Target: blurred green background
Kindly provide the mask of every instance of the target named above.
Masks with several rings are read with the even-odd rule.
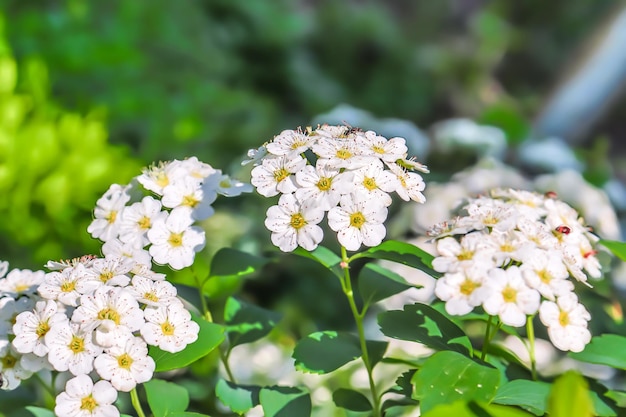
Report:
[[[1,0],[0,9],[0,259],[10,260],[12,267],[39,268],[48,259],[68,258],[98,251],[99,245],[85,233],[96,200],[113,182],[126,183],[150,162],[194,155],[216,167],[248,179],[238,163],[249,148],[257,147],[284,129],[310,124],[315,117],[345,103],[378,117],[409,121],[425,131],[435,122],[452,117],[466,117],[503,128],[510,146],[506,161],[515,163],[515,148],[530,136],[533,120],[541,114],[549,97],[580,67],[601,41],[622,3],[612,1],[560,0],[548,2],[529,0],[523,2],[466,0],[426,1],[379,1],[213,0],[173,1]],[[594,123],[569,140],[586,167],[586,176],[600,186],[612,177],[624,178],[624,146],[620,146],[626,101],[618,96],[605,106],[595,106]],[[264,215],[254,195],[223,203],[223,212],[248,218]],[[437,161],[436,156],[416,155],[434,168],[433,176],[445,177],[471,162],[462,158]],[[219,226],[207,225],[215,236],[221,236]],[[228,245],[237,233],[216,243]]]

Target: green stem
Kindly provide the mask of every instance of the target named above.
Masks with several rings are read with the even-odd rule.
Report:
[[[133,406],[133,407],[137,413],[138,417],[146,417],[141,406],[136,387],[130,391],[131,402]]]
[[[230,381],[231,382],[236,384],[236,381],[229,365],[229,360],[230,352],[232,351],[225,352],[220,349],[218,349],[219,351],[221,360],[224,366],[224,368]]]
[[[487,357],[487,350],[489,343],[490,345],[491,337],[491,329],[493,322],[493,316],[489,315],[486,328],[481,354],[481,360],[485,361]]]
[[[533,380],[537,380],[536,364],[535,351],[535,342],[533,320],[533,316],[527,316],[526,328],[529,345],[529,354],[531,366],[531,373]]]
[[[362,312],[359,312],[354,297],[349,269],[349,260],[346,250],[342,245],[341,252],[344,272],[344,276],[342,282],[342,288],[347,298],[354,318],[356,323],[362,355],[362,360],[366,368],[368,375],[369,384],[373,402],[373,417],[380,417],[380,398],[373,377],[373,367],[370,361],[366,343],[363,321],[366,311],[365,307]]]

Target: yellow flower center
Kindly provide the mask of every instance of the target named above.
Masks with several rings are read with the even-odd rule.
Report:
[[[183,233],[171,233],[169,239],[168,237],[168,242],[171,246],[176,247],[182,246],[183,237]]]
[[[570,321],[568,313],[564,311],[560,311],[559,316],[559,324],[564,327],[568,325]]]
[[[504,301],[508,303],[512,303],[516,301],[517,293],[517,291],[513,288],[507,285],[504,289],[503,288],[502,294]]]
[[[199,200],[195,198],[196,197],[192,195],[188,195],[183,197],[182,205],[187,206],[193,208],[197,206],[199,202]]]
[[[97,315],[98,320],[111,320],[117,324],[118,325],[120,324],[120,320],[121,318],[119,314],[116,310],[110,308],[107,308],[100,310]]]
[[[149,229],[151,226],[151,221],[149,217],[145,216],[143,216],[137,223],[140,228],[143,229]]]
[[[462,284],[460,286],[460,291],[463,295],[468,296],[472,294],[476,288],[480,287],[481,284],[473,281],[468,278],[466,278]]]
[[[291,144],[290,148],[293,150],[294,150],[302,146],[306,145],[306,142],[302,141],[295,141]]]
[[[91,394],[90,395],[81,399],[81,403],[80,408],[81,410],[85,410],[91,413],[95,410],[98,405],[98,404],[95,400]]]
[[[76,336],[73,336],[68,346],[70,350],[76,354],[77,354],[84,351],[85,349],[84,342],[85,344],[84,339],[81,338]]]
[[[116,220],[118,212],[116,211],[110,211],[106,217],[105,217],[109,224],[113,224]]]
[[[510,243],[508,242],[501,245],[500,244],[500,249],[502,252],[506,252],[509,253],[514,251],[515,249],[515,247]]]
[[[347,149],[343,148],[337,150],[336,155],[339,159],[343,159],[344,160],[349,159],[353,154]]]
[[[144,292],[143,298],[150,301],[157,302],[159,301],[159,298],[152,292],[146,292],[145,294]]]
[[[363,181],[363,183],[364,187],[370,191],[371,191],[378,188],[374,178],[366,177],[365,177]]]
[[[316,185],[320,191],[328,191],[331,187],[332,183],[332,179],[330,178],[320,178]]]
[[[350,216],[350,226],[358,228],[362,227],[366,220],[364,215],[360,212],[355,212],[357,213],[352,213]]]
[[[160,171],[156,176],[155,181],[158,186],[162,188],[167,186],[168,184],[169,186],[169,179],[165,173],[166,172]]]
[[[542,283],[548,284],[551,282],[552,278],[552,277],[547,270],[543,269],[545,270],[537,271],[537,275],[538,275]]]
[[[126,352],[118,357],[117,358],[118,363],[119,367],[124,369],[129,370],[133,362],[133,360]]]
[[[162,333],[167,336],[170,336],[174,334],[175,328],[172,324],[167,321],[161,324]]]
[[[30,287],[29,285],[25,284],[21,283],[23,284],[18,284],[14,287],[14,291],[18,293],[21,292],[28,290]]]
[[[462,249],[460,253],[457,255],[457,259],[460,261],[469,260],[473,259],[474,252],[466,249]]]
[[[299,213],[294,213],[291,217],[290,225],[295,229],[299,229],[305,226],[307,223],[303,216]]]
[[[100,273],[99,278],[103,283],[104,283],[108,282],[114,275],[112,271],[104,271]]]
[[[385,149],[382,147],[377,145],[373,145],[371,149],[376,153],[381,154],[385,154]]]
[[[2,364],[2,370],[11,369],[16,365],[17,361],[17,358],[13,357],[12,355],[8,354],[8,355],[2,358],[0,358],[0,364]]]
[[[70,292],[74,291],[76,286],[76,282],[74,281],[64,281],[60,286],[60,290],[63,292]]]
[[[50,326],[48,322],[47,321],[45,322],[40,322],[36,328],[35,331],[36,335],[41,338],[42,337],[50,330]]]
[[[278,183],[284,180],[289,177],[290,173],[284,168],[281,168],[277,170],[273,173],[275,181]]]

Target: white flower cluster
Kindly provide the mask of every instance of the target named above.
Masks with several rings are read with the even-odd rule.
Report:
[[[203,249],[206,241],[204,231],[194,224],[213,215],[214,211],[211,205],[218,195],[233,196],[252,191],[252,186],[235,180],[194,157],[162,163],[147,168],[127,186],[113,184],[97,202],[92,223],[88,226],[88,233],[104,242],[102,250],[105,255],[116,255],[131,258],[144,265],[150,265],[152,261],[178,270],[189,266],[193,263],[196,253]],[[138,183],[153,194],[146,196],[139,190]]]
[[[13,270],[0,283],[0,370],[8,390],[16,388],[21,380],[44,368],[71,375],[64,392],[57,396],[55,412],[58,417],[71,417],[86,415],[119,416],[119,412],[112,404],[116,400],[118,391],[130,392],[136,385],[151,380],[156,364],[148,354],[148,345],[156,346],[165,351],[176,353],[197,340],[199,327],[178,297],[176,288],[165,280],[165,275],[154,272],[148,267],[127,258],[109,255],[103,258],[88,256],[62,263],[50,262],[46,265],[54,271],[48,273]],[[6,263],[0,265],[6,270]]]
[[[328,226],[337,233],[340,244],[350,251],[357,251],[362,245],[373,246],[380,244],[386,234],[385,222],[392,199],[390,193],[394,192],[405,201],[425,202],[422,192],[426,188],[422,177],[412,170],[427,172],[426,167],[411,159],[407,159],[407,147],[404,139],[397,137],[388,139],[371,131],[363,131],[347,126],[333,126],[323,125],[314,130],[286,130],[257,150],[251,150],[248,154],[255,166],[251,172],[251,182],[262,196],[271,197],[281,194],[278,204],[268,209],[265,224],[270,231],[272,243],[285,252],[293,251],[298,245],[307,250],[314,250],[323,238],[323,230],[318,225],[328,211]]]
[[[496,189],[489,197],[483,196],[470,200],[463,208],[467,214],[431,228],[430,235],[436,237],[437,256],[433,261],[433,268],[444,275],[436,282],[435,295],[446,303],[445,308],[450,315],[465,315],[480,305],[488,314],[499,317],[503,324],[521,328],[528,318],[538,312],[542,323],[546,326],[552,343],[561,350],[581,351],[591,338],[587,325],[591,315],[578,301],[571,278],[588,285],[586,277],[601,278],[601,271],[594,244],[599,240],[584,224],[583,220],[574,209],[550,193],[544,195],[527,191]]]

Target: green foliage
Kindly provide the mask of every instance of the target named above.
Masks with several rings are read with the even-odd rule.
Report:
[[[596,415],[594,409],[591,397],[587,389],[588,385],[584,378],[575,371],[568,371],[557,378],[553,384],[548,397],[548,403],[547,412],[552,417],[590,417]]]
[[[365,305],[370,305],[393,295],[414,287],[408,283],[398,274],[376,264],[368,263],[360,270],[358,278],[359,292],[364,301]]]
[[[581,352],[575,352],[569,353],[569,356],[577,360],[590,363],[605,365],[615,368],[626,370],[626,358],[624,354],[626,351],[626,337],[614,334],[604,334],[604,335],[593,337],[590,343],[586,345],[585,349]]]
[[[607,248],[616,256],[623,261],[626,262],[626,243],[617,241],[605,240],[600,240],[599,243]]]
[[[358,337],[352,334],[348,333],[332,331],[324,331],[311,334],[299,341],[294,349],[293,356],[295,360],[295,365],[298,370],[305,372],[321,374],[331,372],[361,356],[361,351]]]
[[[381,313],[378,317],[378,323],[384,335],[397,339],[418,342],[437,350],[452,350],[467,355],[472,351],[471,344],[468,338],[461,328],[430,306],[418,303],[413,305],[405,305],[403,310],[392,310]]]
[[[267,335],[271,330],[275,328],[282,317],[279,313],[261,308],[252,304],[230,297],[226,303],[224,315],[229,342],[229,349],[241,344],[250,343],[255,341]]]
[[[389,240],[381,243],[380,245],[370,248],[352,256],[352,260],[363,258],[368,258],[383,259],[406,265],[415,268],[419,269],[434,277],[440,276],[439,273],[432,269],[432,262],[433,256],[425,251],[410,243],[398,241]]]
[[[333,393],[333,400],[336,405],[351,411],[364,412],[372,410],[372,406],[369,400],[361,393],[350,389],[340,388]]]
[[[146,392],[147,400],[154,417],[169,417],[174,412],[184,412],[189,405],[189,396],[187,390],[181,386],[171,382],[157,379],[153,379],[145,383],[144,386]]]
[[[6,45],[0,55],[0,193],[3,197],[0,201],[0,248],[4,259],[10,259],[17,264],[40,265],[46,261],[98,251],[98,246],[85,232],[97,199],[113,182],[125,182],[139,171],[141,164],[130,157],[126,146],[113,146],[107,142],[107,129],[102,114],[93,111],[83,115],[60,108],[47,96],[49,91],[47,68],[40,60],[32,59],[17,63]],[[21,252],[28,247],[32,252]]]
[[[259,394],[259,401],[262,406],[265,416],[270,417],[306,417],[310,416],[312,407],[309,393],[304,389],[296,387],[287,387],[274,386],[262,388]]]
[[[261,387],[257,386],[248,386],[240,385],[221,379],[220,379],[216,386],[216,394],[218,398],[234,412],[239,414],[243,414],[255,406],[259,404],[259,394]]]
[[[472,400],[488,402],[492,400],[501,382],[500,372],[494,368],[479,364],[459,353],[451,351],[444,351],[433,354],[413,376],[412,381],[415,387],[413,398],[420,401],[420,409],[425,413],[440,404],[448,404],[458,400],[468,401]]]
[[[27,410],[32,413],[35,417],[54,417],[55,415],[52,411],[44,408],[33,406],[27,406],[26,409]]]

